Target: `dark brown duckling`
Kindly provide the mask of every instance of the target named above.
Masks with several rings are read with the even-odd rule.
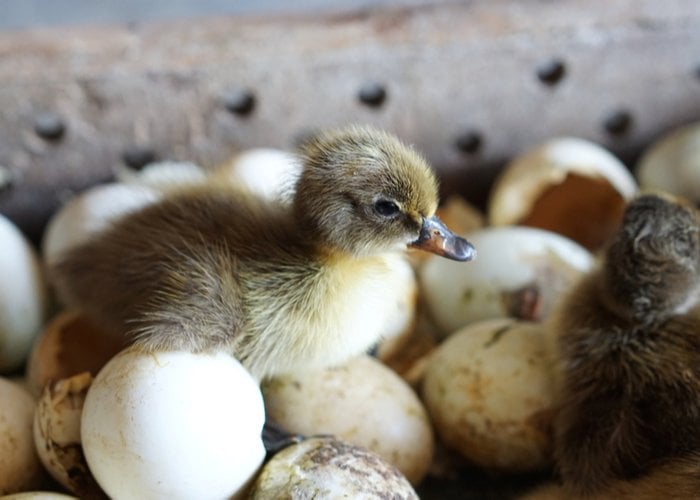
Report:
[[[582,496],[605,497],[630,487],[646,488],[641,478],[652,471],[662,478],[674,477],[688,467],[683,458],[700,450],[700,223],[696,208],[660,196],[646,195],[634,199],[626,209],[622,225],[607,250],[601,266],[585,278],[562,303],[552,320],[556,341],[556,357],[560,386],[560,410],[555,423],[555,457],[567,498]],[[655,465],[677,459],[662,470],[655,469]],[[689,469],[700,470],[697,464]]]
[[[338,363],[369,348],[378,340],[393,304],[402,291],[397,289],[394,266],[399,251],[413,246],[459,260],[471,260],[475,249],[465,240],[454,235],[434,216],[438,202],[437,180],[428,165],[415,151],[387,133],[370,128],[352,127],[313,136],[302,148],[303,170],[295,186],[292,206],[266,201],[225,183],[210,183],[173,192],[161,201],[121,219],[87,243],[67,252],[50,272],[61,297],[115,332],[131,335],[135,343],[146,351],[185,349],[197,352],[224,349],[234,354],[257,378]]]

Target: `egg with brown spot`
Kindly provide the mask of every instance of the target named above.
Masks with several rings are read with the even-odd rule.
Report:
[[[427,413],[412,388],[395,373],[378,361],[368,356],[361,356],[337,367],[271,379],[262,385],[267,417],[292,433],[307,435],[332,434],[355,445],[362,446],[382,456],[400,470],[412,484],[417,484],[427,472],[433,453],[433,434]]]
[[[479,322],[461,329],[437,347],[430,360],[422,383],[422,397],[434,423],[436,432],[442,443],[458,452],[474,464],[485,468],[509,472],[526,472],[539,470],[551,465],[551,421],[553,409],[553,388],[545,334],[540,324],[509,319],[499,319]]]
[[[301,499],[312,498],[317,500],[345,498],[368,498],[402,500],[417,500],[418,497],[411,485],[398,470],[381,457],[365,449],[334,438],[311,438],[288,447],[279,452],[265,465],[252,487],[250,498],[254,500],[275,500],[289,498]]]

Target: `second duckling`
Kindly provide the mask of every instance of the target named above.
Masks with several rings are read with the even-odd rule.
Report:
[[[558,343],[556,353],[561,380],[560,411],[555,424],[555,456],[568,498],[598,495],[627,488],[620,481],[641,478],[667,459],[679,460],[700,450],[700,269],[700,220],[694,207],[656,195],[645,195],[633,200],[626,209],[621,227],[608,248],[601,266],[582,281],[565,301],[552,320]],[[642,487],[645,483],[632,482],[629,487]]]
[[[197,352],[222,349],[232,353],[258,378],[335,364],[364,351],[378,341],[390,310],[403,292],[396,287],[394,264],[398,251],[412,246],[465,262],[476,255],[472,244],[450,232],[437,218],[438,190],[435,176],[423,158],[392,135],[373,128],[351,127],[319,134],[307,142],[300,151],[304,167],[295,187],[292,207],[265,201],[231,186],[212,183],[175,192],[159,202],[117,221],[90,241],[66,253],[51,272],[56,287],[69,304],[82,309],[112,331],[133,336],[135,344],[147,351],[185,349]]]

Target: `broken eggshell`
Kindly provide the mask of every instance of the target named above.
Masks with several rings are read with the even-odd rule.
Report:
[[[398,468],[412,484],[417,484],[427,472],[433,453],[434,437],[427,413],[412,388],[395,373],[378,361],[368,356],[360,356],[336,367],[270,379],[263,384],[263,392],[268,418],[289,432],[304,435],[332,434],[352,444],[363,447],[378,454]]]
[[[431,318],[446,336],[469,323],[491,318],[512,317],[531,320],[541,320],[547,317],[559,298],[579,277],[593,266],[594,258],[587,250],[571,240],[552,232],[521,226],[490,227],[465,235],[479,252],[478,258],[466,265],[445,259],[431,257],[422,267],[419,276],[420,288]]]
[[[43,468],[35,448],[32,429],[35,406],[34,400],[27,390],[15,383],[0,377],[0,495],[14,493],[41,488],[45,477]]]
[[[483,321],[467,326],[444,341],[432,354],[422,382],[422,396],[441,442],[478,466],[502,472],[521,473],[541,470],[551,465],[552,431],[554,392],[549,354],[543,324],[505,319]]]
[[[625,205],[637,192],[636,181],[625,165],[610,152],[598,144],[579,138],[564,137],[552,139],[527,151],[510,162],[496,180],[490,192],[487,214],[489,225],[499,226],[516,224],[546,229],[566,236],[592,251],[599,250],[612,235],[620,223]]]
[[[76,310],[64,310],[50,320],[35,341],[27,363],[26,376],[29,389],[37,398],[49,382],[56,381],[87,371],[94,376],[110,359],[125,347],[125,339],[102,331],[82,313]]]
[[[649,146],[643,154],[636,166],[635,172],[641,187],[647,189],[664,191],[671,194],[684,197],[696,204],[700,204],[700,121],[671,131]]]
[[[365,449],[334,438],[310,438],[286,448],[275,454],[263,468],[252,487],[250,496],[251,500],[305,499],[330,500],[342,498],[389,498],[397,500],[417,500],[418,497],[411,485],[396,468],[377,455]]]
[[[228,498],[241,496],[264,459],[265,453],[261,435],[265,417],[262,397],[257,383],[236,359],[225,353],[209,353],[169,352],[145,353],[133,348],[127,348],[109,361],[95,377],[84,403],[81,425],[81,439],[85,456],[91,472],[102,489],[112,498]]]
[[[35,338],[40,331],[48,313],[49,305],[48,287],[38,255],[25,236],[9,219],[0,214],[0,274],[2,281],[0,288],[0,373],[9,373],[21,367],[25,362]]]
[[[159,161],[146,164],[143,168],[137,170],[129,167],[123,167],[117,170],[116,177],[119,182],[144,186],[160,191],[166,191],[184,186],[188,186],[205,183],[207,179],[207,174],[202,168],[195,164],[190,162],[172,161]]]
[[[80,435],[81,414],[85,397],[93,378],[89,373],[86,372],[61,380],[46,387],[37,405],[34,418],[33,431],[36,448],[43,465],[55,480],[70,492],[85,498],[106,498],[89,471],[82,449]]]

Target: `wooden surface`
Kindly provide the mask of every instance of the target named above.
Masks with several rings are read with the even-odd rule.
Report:
[[[0,191],[0,211],[15,220],[32,238],[37,239],[48,217],[70,193],[109,178],[127,154],[135,164],[150,157],[193,160],[209,166],[221,161],[238,149],[255,146],[292,147],[299,138],[313,129],[349,122],[368,122],[387,128],[418,147],[440,171],[445,192],[461,191],[478,204],[483,202],[492,179],[508,158],[544,139],[558,135],[577,135],[606,145],[631,165],[641,148],[665,130],[700,118],[700,3],[696,0],[497,0],[439,2],[338,14],[197,19],[132,27],[110,26],[0,32],[0,179],[10,179]],[[385,99],[378,105],[377,85],[385,91]],[[366,104],[357,97],[363,89],[370,94]],[[255,98],[246,112],[246,91]]]

